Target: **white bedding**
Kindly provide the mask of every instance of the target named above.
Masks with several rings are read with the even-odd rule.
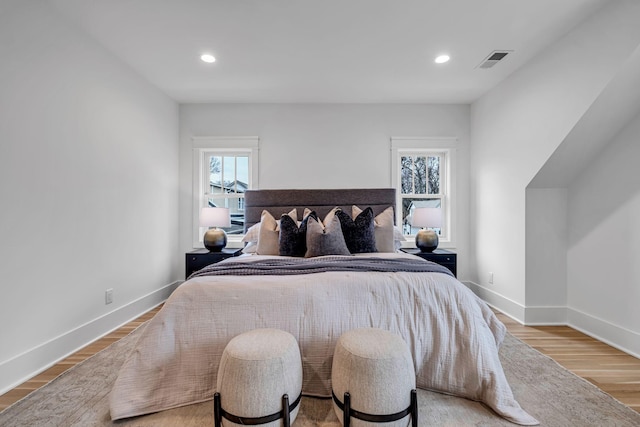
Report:
[[[439,273],[409,273],[327,272],[306,275],[286,276],[215,276],[194,278],[182,284],[171,296],[160,311],[148,324],[132,353],[121,369],[110,396],[111,415],[114,420],[158,411],[212,399],[215,388],[218,365],[223,349],[231,338],[247,330],[266,327],[283,329],[293,334],[299,342],[303,363],[303,391],[304,395],[331,396],[330,373],[335,342],[343,332],[356,327],[378,327],[401,335],[412,350],[416,370],[418,387],[439,391],[483,402],[509,421],[524,425],[534,425],[539,423],[523,410],[515,400],[503,372],[497,352],[507,330],[487,305],[453,277]],[[362,254],[368,256],[413,257],[404,253]],[[269,257],[252,255],[243,257],[249,262]]]

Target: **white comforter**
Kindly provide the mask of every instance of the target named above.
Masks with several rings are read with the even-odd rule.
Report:
[[[456,279],[441,273],[402,273],[327,272],[306,275],[284,276],[215,276],[194,278],[182,284],[171,296],[160,311],[147,325],[134,350],[121,369],[110,396],[111,415],[114,420],[158,411],[212,399],[221,354],[230,339],[247,330],[266,327],[283,329],[293,334],[299,342],[303,363],[303,391],[304,395],[331,396],[330,372],[336,339],[345,331],[359,327],[376,327],[399,333],[412,350],[416,370],[418,387],[439,391],[483,402],[509,421],[524,425],[534,425],[539,423],[523,410],[515,400],[503,372],[497,352],[507,330],[487,305]],[[376,254],[377,256],[412,257],[406,254]],[[254,255],[245,257],[249,263],[264,257]]]

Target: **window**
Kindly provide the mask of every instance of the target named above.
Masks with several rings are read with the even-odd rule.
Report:
[[[248,189],[257,188],[258,137],[250,137],[227,138],[220,137],[193,137],[194,158],[193,162],[194,176],[194,198],[193,235],[194,247],[202,247],[202,236],[206,230],[199,226],[199,215],[201,207],[224,207],[229,208],[231,219],[231,227],[225,228],[230,240],[239,240],[244,231],[244,192]]]
[[[411,218],[415,208],[424,207],[442,208],[442,224],[440,228],[436,228],[441,242],[452,242],[453,230],[451,198],[453,187],[450,173],[453,165],[455,139],[447,138],[392,138],[391,144],[392,152],[392,186],[396,188],[397,202],[396,221],[405,236],[414,236],[419,229],[411,226]]]
[[[204,206],[229,208],[231,219],[231,227],[224,229],[229,234],[243,234],[244,220],[244,192],[249,188],[249,155],[242,153],[221,153],[214,151],[205,151],[203,172]]]

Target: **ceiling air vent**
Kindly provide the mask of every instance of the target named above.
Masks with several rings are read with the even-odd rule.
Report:
[[[501,51],[494,51],[479,64],[477,68],[487,69],[492,67],[505,58],[509,53],[514,51],[503,50]]]

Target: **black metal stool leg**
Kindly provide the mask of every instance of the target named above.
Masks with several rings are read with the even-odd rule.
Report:
[[[290,412],[289,399],[287,394],[284,394],[282,398],[283,404],[283,427],[290,427]]]
[[[220,393],[216,392],[214,394],[214,426],[217,427],[221,427],[221,404]]]
[[[332,390],[332,398],[335,405],[343,411],[343,418],[342,423],[343,427],[350,427],[350,421],[351,417],[371,423],[387,423],[403,419],[410,415],[412,427],[418,427],[418,415],[417,392],[415,388],[410,391],[410,405],[403,410],[389,414],[371,414],[356,410],[351,407],[350,393],[345,391],[342,403]]]
[[[260,417],[244,417],[235,415],[224,410],[221,405],[221,398],[220,393],[216,392],[214,395],[214,427],[222,427],[222,417],[233,423],[243,425],[257,425],[266,424],[281,419],[283,427],[290,427],[291,423],[291,412],[299,406],[302,398],[302,392],[298,397],[290,406],[289,401],[289,397],[287,393],[282,396],[282,409],[275,413]]]
[[[350,396],[349,392],[345,392],[344,395],[344,400],[343,421],[343,427],[349,427],[350,425],[351,410],[350,403]]]
[[[414,388],[411,392],[411,409],[412,427],[418,427],[418,415],[417,396],[417,392]]]

